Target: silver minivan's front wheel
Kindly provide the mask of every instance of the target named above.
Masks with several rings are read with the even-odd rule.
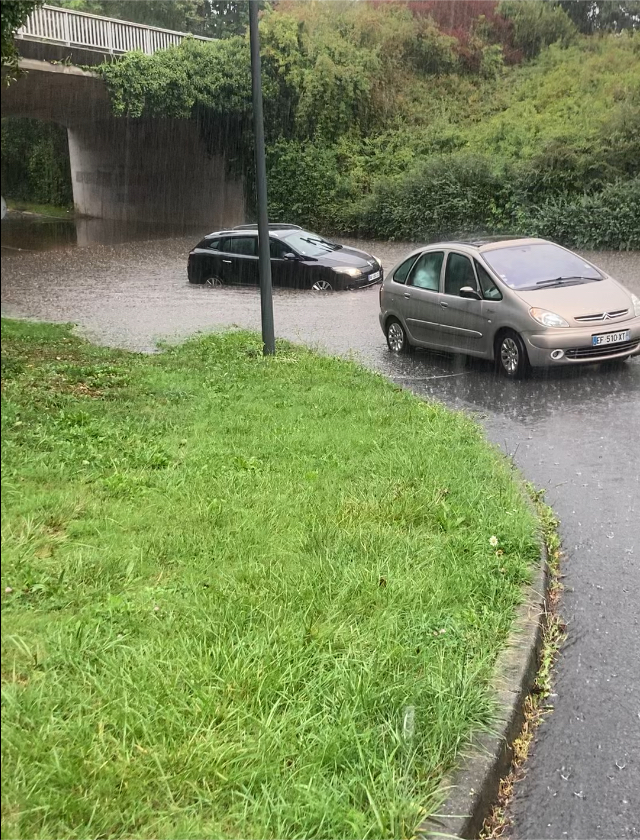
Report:
[[[497,360],[500,370],[507,378],[518,379],[525,377],[529,371],[529,361],[525,345],[520,336],[516,332],[509,331],[501,336],[497,348]]]
[[[386,337],[389,350],[397,354],[406,353],[409,351],[410,347],[405,330],[399,321],[395,319],[388,320],[386,328]]]

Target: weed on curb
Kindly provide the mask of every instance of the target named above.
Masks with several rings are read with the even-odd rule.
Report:
[[[510,772],[500,782],[498,798],[485,822],[480,836],[481,840],[493,840],[507,836],[512,823],[510,810],[516,784],[526,776],[525,764],[538,727],[553,708],[547,699],[552,695],[553,669],[566,634],[566,627],[559,613],[559,603],[563,588],[560,571],[561,547],[558,531],[558,521],[553,511],[544,501],[544,492],[528,484],[527,488],[534,504],[540,521],[548,559],[548,582],[545,605],[542,645],[537,675],[532,689],[525,701],[523,725],[519,735],[512,744],[513,754]]]

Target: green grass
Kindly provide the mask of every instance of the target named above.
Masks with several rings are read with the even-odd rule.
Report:
[[[41,204],[30,202],[10,199],[6,199],[8,210],[13,211],[26,212],[37,215],[68,219],[74,217],[73,207],[58,206],[47,204]]]
[[[486,685],[537,553],[536,522],[506,461],[490,448],[471,419],[418,399],[354,364],[281,343],[276,358],[261,357],[259,337],[243,332],[209,335],[151,357],[94,347],[74,337],[68,327],[3,321],[2,334],[3,838],[408,837],[437,799],[437,787],[474,728],[491,726],[492,702]]]

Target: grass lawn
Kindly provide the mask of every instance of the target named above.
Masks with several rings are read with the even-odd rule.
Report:
[[[151,357],[94,347],[61,326],[2,321],[2,588],[2,838],[322,838],[409,837],[426,810],[436,806],[436,788],[473,728],[490,726],[492,707],[486,685],[537,554],[536,524],[506,461],[488,445],[470,419],[419,399],[355,364],[282,343],[276,358],[261,357],[259,336],[242,332],[209,335]]]
[[[73,207],[67,207],[29,202],[10,199],[7,199],[7,206],[9,210],[21,212],[27,212],[36,215],[49,216],[57,218],[64,218],[69,219],[74,217],[74,212]]]

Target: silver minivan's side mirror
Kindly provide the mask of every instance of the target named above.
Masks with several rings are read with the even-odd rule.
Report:
[[[292,252],[288,252],[284,254],[284,259],[291,260],[297,260],[298,256],[294,253]]]
[[[463,298],[469,299],[480,300],[482,299],[479,293],[470,286],[465,286],[459,289],[459,296]]]

